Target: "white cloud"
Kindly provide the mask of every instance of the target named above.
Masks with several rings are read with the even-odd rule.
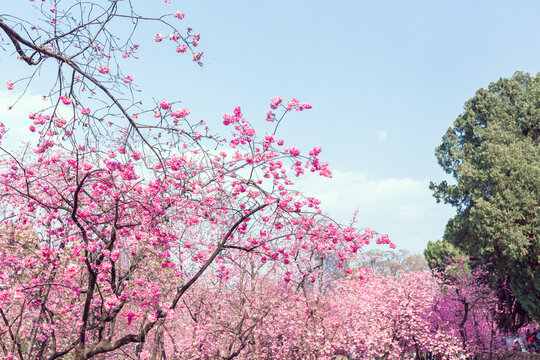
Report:
[[[307,192],[312,192],[320,198],[327,207],[338,210],[345,210],[358,207],[365,208],[377,205],[383,203],[393,202],[397,200],[407,200],[431,198],[426,181],[416,180],[408,178],[390,178],[378,180],[370,180],[364,173],[354,172],[344,172],[334,170],[332,179],[312,176],[306,177],[301,183]]]
[[[421,205],[417,204],[408,204],[401,206],[399,209],[399,214],[401,218],[406,219],[419,219],[425,214],[424,211],[425,210]]]
[[[391,239],[400,247],[408,249],[414,252],[420,252],[425,246],[428,240],[440,239],[447,221],[455,211],[447,205],[437,204],[428,188],[429,180],[404,178],[371,179],[364,173],[350,171],[346,172],[333,170],[333,179],[312,176],[308,176],[298,183],[304,192],[321,200],[323,210],[332,217],[342,222],[348,222],[357,209],[358,227],[371,227],[377,231],[390,234]]]
[[[379,130],[377,133],[377,139],[381,141],[386,139],[388,135],[388,132],[384,130]]]

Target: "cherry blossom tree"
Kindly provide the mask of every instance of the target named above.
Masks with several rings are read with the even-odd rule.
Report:
[[[421,359],[432,357],[451,359],[479,355],[497,354],[502,348],[496,340],[499,336],[493,327],[495,323],[491,307],[480,307],[494,298],[476,292],[475,298],[468,298],[470,309],[465,326],[460,325],[463,315],[463,305],[453,297],[456,292],[474,294],[480,283],[474,282],[449,284],[442,282],[427,271],[419,271],[393,275],[374,274],[366,270],[356,271],[335,282],[331,289],[314,286],[298,292],[296,284],[265,276],[255,276],[254,269],[249,269],[244,277],[238,278],[234,285],[207,288],[198,294],[190,293],[185,300],[185,306],[189,308],[192,325],[187,327],[180,322],[181,339],[191,358],[203,358],[208,354],[214,359],[332,359],[339,355],[355,359],[400,359],[406,357]],[[220,301],[207,301],[208,292],[212,298]],[[174,346],[179,347],[179,340],[171,340],[177,342]]]
[[[342,281],[328,312],[324,318],[329,322],[326,329],[337,349],[347,356],[359,357],[395,359],[414,354],[419,357],[429,352],[447,358],[454,358],[465,353],[457,337],[434,325],[432,319],[434,302],[438,295],[438,285],[427,271],[417,271],[394,276],[367,274],[363,280],[349,279]],[[334,313],[340,315],[330,316]]]
[[[179,150],[162,164],[157,161],[155,173],[137,169],[137,163],[143,161],[135,152],[128,158],[121,147],[106,153],[80,146],[75,152],[49,150],[38,154],[26,153],[20,158],[7,156],[2,163],[3,226],[1,234],[3,271],[1,275],[3,332],[12,343],[5,352],[20,358],[56,358],[72,352],[82,359],[124,348],[129,344],[143,343],[153,329],[157,332],[170,314],[175,312],[185,293],[211,268],[216,276],[233,276],[239,258],[246,257],[257,263],[268,264],[266,269],[287,283],[294,277],[303,282],[328,254],[338,253],[341,262],[354,255],[375,234],[339,225],[322,215],[316,199],[304,197],[293,188],[281,163],[293,158],[293,172],[298,157],[289,150],[279,150],[270,145],[267,136],[254,156],[235,147],[232,154]],[[314,167],[319,163],[314,151],[302,164]]]
[[[495,293],[488,285],[485,280],[488,274],[481,268],[472,269],[459,258],[449,263],[443,272],[436,272],[436,276],[439,280],[441,291],[440,295],[436,300],[437,323],[460,338],[463,347],[471,354],[496,354],[502,349],[500,340],[504,334],[497,328],[497,317],[503,311]]]
[[[344,268],[374,236],[379,243],[391,244],[388,237],[350,225],[341,225],[324,215],[316,198],[305,196],[295,189],[293,179],[310,172],[331,178],[327,163],[320,161],[318,146],[305,153],[278,137],[278,128],[287,113],[311,109],[311,105],[292,99],[286,102],[280,97],[272,98],[265,119],[275,125],[273,131],[260,135],[238,107],[223,116],[223,124],[231,129],[231,135],[214,135],[204,121],[191,122],[188,110],[161,96],[146,108],[146,96],[134,84],[135,75],[124,72],[126,62],[136,58],[141,36],[171,45],[171,57],[191,52],[194,62],[202,66],[202,52],[195,52],[201,37],[191,29],[178,30],[184,16],[180,11],[154,17],[138,14],[134,2],[114,0],[109,2],[75,0],[71,1],[28,1],[23,17],[0,13],[3,48],[26,65],[29,74],[18,79],[6,79],[7,88],[24,96],[28,89],[43,90],[43,107],[29,110],[28,130],[37,138],[19,153],[4,149],[0,162],[2,224],[0,231],[0,351],[6,359],[123,359],[127,358],[154,359],[219,356],[230,359],[252,345],[255,329],[269,314],[264,309],[265,293],[277,290],[246,287],[247,265],[258,269],[253,284],[260,284],[266,275],[292,293],[320,281],[325,259],[331,258]],[[230,303],[232,288],[243,294],[243,303]],[[142,22],[156,28],[155,34],[138,33]],[[216,326],[219,316],[230,317],[225,321]],[[192,326],[191,331],[178,325]]]

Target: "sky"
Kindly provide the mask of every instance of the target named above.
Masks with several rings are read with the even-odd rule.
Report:
[[[509,77],[517,70],[536,74],[540,69],[540,27],[536,18],[540,12],[540,1],[360,1],[235,1],[173,0],[168,4],[161,0],[136,1],[140,13],[148,16],[181,11],[186,14],[182,24],[201,34],[200,50],[205,52],[202,69],[191,61],[189,55],[176,54],[171,47],[153,41],[154,33],[168,31],[154,24],[142,26],[138,34],[141,46],[140,58],[132,62],[133,77],[143,91],[155,98],[178,99],[191,110],[192,119],[205,119],[213,129],[221,128],[221,116],[239,106],[248,120],[263,132],[269,127],[264,120],[271,97],[282,96],[285,100],[294,97],[313,105],[313,109],[288,116],[279,134],[289,143],[307,151],[316,145],[324,148],[320,158],[329,162],[335,176],[329,180],[310,176],[297,185],[306,192],[319,197],[326,213],[346,223],[357,210],[358,226],[372,228],[381,233],[388,233],[399,248],[421,253],[428,241],[442,238],[445,224],[455,212],[449,205],[437,204],[428,187],[430,181],[450,180],[437,163],[434,152],[444,133],[462,111],[464,102],[474,95],[475,91],[502,77]],[[11,94],[0,89],[0,120],[12,129],[10,142],[17,143],[21,117],[28,113],[25,104],[7,112]],[[6,52],[0,52],[0,81],[4,84],[24,69],[24,65],[10,61]],[[24,2],[11,2],[1,6],[0,13],[24,12]]]

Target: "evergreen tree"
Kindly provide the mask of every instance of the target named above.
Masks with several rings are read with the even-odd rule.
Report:
[[[540,131],[540,74],[535,77],[517,71],[512,77],[491,83],[487,89],[480,89],[465,105],[464,111],[443,136],[442,143],[436,150],[436,156],[443,169],[454,177],[456,183],[452,185],[445,181],[438,184],[432,182],[430,186],[438,202],[442,201],[457,208],[457,213],[447,224],[443,240],[469,256],[475,263],[491,265],[494,277],[508,283],[509,287],[521,306],[536,320],[540,321],[540,242],[538,233],[540,218],[540,149],[537,144]],[[520,325],[515,323],[511,327]]]

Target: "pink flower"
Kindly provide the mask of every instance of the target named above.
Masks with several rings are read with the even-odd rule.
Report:
[[[186,108],[181,108],[183,109],[178,109],[174,111],[171,112],[171,115],[176,118],[179,118],[184,117],[190,114],[190,110]]]
[[[275,114],[270,111],[268,111],[266,117],[265,121],[273,122],[275,119]]]
[[[181,45],[177,47],[176,50],[177,53],[185,53],[187,49],[187,46],[185,45]]]
[[[119,258],[120,254],[119,251],[116,250],[111,253],[110,257],[113,262],[116,262]]]
[[[110,72],[110,68],[106,66],[102,65],[101,64],[98,68],[98,71],[103,74],[108,74]]]
[[[282,100],[282,97],[275,97],[271,99],[271,102],[270,107],[273,109],[277,109],[277,107],[281,104]]]
[[[157,42],[161,42],[163,39],[164,38],[162,34],[159,33],[155,35],[154,40]]]
[[[287,104],[287,110],[291,110],[298,107],[300,104],[296,98],[292,98]]]
[[[295,147],[293,147],[289,149],[290,154],[294,156],[295,157],[299,156],[300,154],[300,150]]]
[[[193,61],[198,62],[199,62],[202,57],[203,57],[204,53],[205,52],[199,52],[201,53],[194,54],[193,57]]]
[[[81,114],[85,115],[89,115],[90,113],[90,109],[88,108],[82,108],[81,110]]]
[[[135,161],[136,159],[136,161],[141,159],[141,153],[139,152],[134,152],[131,156]]]
[[[61,118],[55,117],[53,119],[57,127],[60,128],[64,126],[67,122],[66,120]]]
[[[11,80],[7,82],[7,88],[8,90],[12,90],[14,88],[14,84]]]
[[[73,102],[72,101],[69,97],[65,96],[60,96],[60,98],[62,101],[64,105],[69,105]]]
[[[50,12],[53,13],[57,12],[56,11],[56,8],[53,6],[50,7]]]
[[[160,107],[165,110],[170,109],[171,105],[171,103],[167,100],[163,99],[165,100],[162,100],[159,104]]]
[[[176,18],[180,20],[183,20],[185,15],[179,11],[177,11],[174,16]]]
[[[155,109],[154,112],[154,117],[156,118],[160,118],[161,116],[161,111],[159,109]]]
[[[132,82],[133,80],[132,76],[128,75],[129,76],[124,77],[123,81],[127,84]]]
[[[314,156],[315,156],[319,155],[322,150],[321,147],[315,147],[309,152],[309,155]]]
[[[35,132],[36,130],[35,126],[34,125],[30,125],[29,128],[29,129],[31,132]]]
[[[135,317],[136,319],[136,315],[132,312],[130,312],[126,314],[124,315],[125,314],[121,314],[127,318],[127,325],[131,325],[132,322]]]

